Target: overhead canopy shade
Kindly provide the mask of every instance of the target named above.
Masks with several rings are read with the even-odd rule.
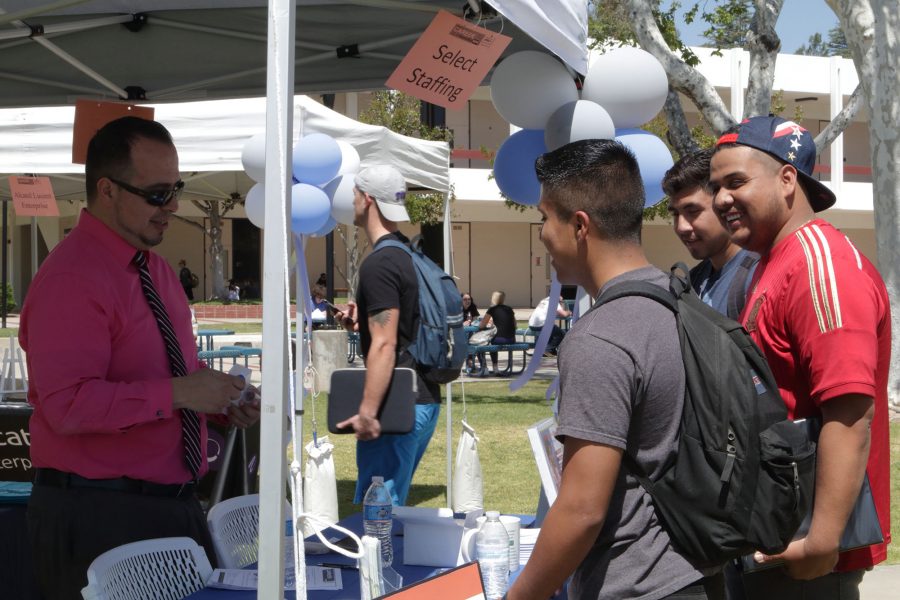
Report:
[[[76,98],[133,98],[159,102],[266,95],[266,52],[267,2],[260,0],[70,0],[70,6],[43,13],[33,0],[5,0],[0,18],[0,106],[35,106],[73,103]],[[395,67],[441,8],[460,16],[466,0],[297,0],[296,21],[295,91],[307,94],[382,88]],[[481,25],[514,38],[504,55],[523,50],[552,50],[577,73],[586,73],[586,12],[584,0],[543,1],[491,0],[499,12],[481,19]]]
[[[178,148],[180,167],[183,172],[242,171],[241,154],[247,138],[264,131],[266,103],[264,97],[155,105],[155,118],[169,129]],[[447,192],[449,188],[449,145],[445,142],[429,141],[398,134],[384,127],[360,123],[330,109],[306,96],[296,96],[294,100],[295,120],[295,140],[303,128],[303,135],[318,131],[350,143],[359,152],[362,166],[374,164],[392,164],[401,171],[410,186]],[[0,109],[0,173],[49,175],[71,173],[83,174],[84,166],[71,163],[74,106]],[[53,183],[58,192],[83,191],[83,185],[69,181],[58,181]],[[191,187],[190,180],[186,192],[190,197]],[[243,195],[247,189],[236,190]]]

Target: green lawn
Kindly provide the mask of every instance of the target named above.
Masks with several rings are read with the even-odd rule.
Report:
[[[517,392],[509,392],[508,383],[492,381],[465,383],[467,422],[476,430],[480,441],[479,451],[483,473],[485,507],[506,512],[533,513],[536,508],[540,483],[526,432],[527,427],[549,416],[551,411],[544,398],[549,380],[531,381]],[[305,439],[309,440],[314,409],[321,435],[328,435],[335,446],[335,465],[338,482],[339,512],[342,517],[358,511],[359,507],[352,504],[356,475],[354,437],[347,435],[331,435],[327,434],[326,396],[321,394],[314,406],[309,401],[306,406]],[[446,434],[445,413],[442,412],[438,427],[414,479],[408,504],[420,506],[437,507],[450,505],[445,497],[446,471]],[[892,529],[895,537],[900,537],[900,422],[891,423]],[[463,417],[462,403],[458,385],[454,385],[453,423],[452,446],[454,453],[460,432],[459,423]],[[900,564],[900,542],[889,547],[888,564]]]

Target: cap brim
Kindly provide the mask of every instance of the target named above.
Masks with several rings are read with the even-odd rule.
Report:
[[[798,177],[802,184],[806,192],[810,205],[815,212],[821,212],[833,206],[836,201],[836,197],[833,191],[816,179],[798,170]]]
[[[393,222],[401,222],[410,221],[408,213],[403,205],[393,204],[387,203],[376,199],[379,210],[384,218]]]

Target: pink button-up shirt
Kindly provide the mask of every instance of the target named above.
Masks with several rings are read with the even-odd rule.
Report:
[[[192,478],[184,459],[180,411],[173,411],[170,365],[161,333],[142,291],[137,269],[131,262],[137,250],[87,211],[82,212],[77,226],[47,257],[29,288],[21,316],[19,341],[26,354],[29,377],[28,401],[35,407],[30,422],[31,458],[35,467],[49,467],[91,478],[130,477],[160,483],[182,483]],[[150,251],[148,255],[149,270],[179,340],[188,374],[200,368],[192,332],[189,306],[177,276],[165,260]],[[201,448],[206,448],[207,433],[205,416],[201,414]],[[208,469],[204,455],[201,474]]]

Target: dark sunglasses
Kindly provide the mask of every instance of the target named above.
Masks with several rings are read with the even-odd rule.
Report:
[[[110,181],[129,192],[144,198],[147,203],[153,206],[160,207],[167,205],[172,200],[177,198],[183,190],[185,183],[179,179],[171,190],[153,191],[141,189],[111,177],[107,177]]]

